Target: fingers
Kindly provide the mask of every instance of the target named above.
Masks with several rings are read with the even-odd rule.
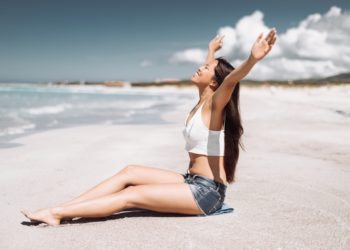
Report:
[[[220,43],[222,44],[223,43],[223,39],[225,35],[222,35],[220,38]]]
[[[266,37],[265,40],[269,43],[267,44],[271,44],[272,42],[275,38],[276,33],[276,29],[274,28],[272,28],[269,33]]]
[[[270,43],[273,33],[271,30],[269,33],[265,38],[265,40],[269,43]]]
[[[273,45],[275,42],[277,38],[275,35],[270,43],[270,45]]]
[[[273,46],[276,40],[276,36],[275,38],[274,36],[269,44],[266,40],[263,40],[263,44],[265,45],[265,49],[264,50],[266,54],[269,53]]]
[[[259,42],[263,35],[263,33],[262,31],[258,37],[257,36],[256,42]]]
[[[215,39],[216,40],[220,41],[222,43],[224,36],[224,35],[220,37],[218,36],[216,36]]]
[[[222,46],[223,40],[223,39],[225,35],[223,35],[219,36],[219,33],[218,35],[217,34],[213,40],[215,41],[219,41],[220,42],[219,45]]]

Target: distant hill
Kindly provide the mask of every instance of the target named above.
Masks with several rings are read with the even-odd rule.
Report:
[[[286,86],[290,87],[299,86],[313,86],[315,87],[323,85],[344,84],[342,83],[350,84],[350,73],[344,73],[319,79],[312,78],[308,79],[292,80],[261,80],[263,81],[245,79],[240,81],[241,85],[250,87],[265,86],[270,86],[272,85],[277,86]],[[176,81],[150,82],[143,82],[131,83],[131,87],[137,87],[158,86],[176,86],[181,87],[194,86],[190,79],[182,79],[184,80]]]
[[[323,79],[323,80],[334,81],[343,81],[350,82],[350,73],[343,73],[341,74],[340,74],[324,78]]]
[[[277,86],[295,87],[302,86],[308,86],[315,87],[325,85],[350,84],[350,73],[344,73],[336,75],[323,78],[315,78],[295,80],[254,80],[244,79],[240,81],[241,85],[250,87]],[[149,82],[137,82],[127,83],[119,81],[108,81],[104,82],[92,81],[60,81],[52,82],[49,84],[58,85],[103,85],[111,87],[122,87],[126,85],[133,87],[148,87],[153,86],[158,87],[165,86],[188,87],[193,87],[193,84],[190,79],[183,79],[179,80],[168,80]]]

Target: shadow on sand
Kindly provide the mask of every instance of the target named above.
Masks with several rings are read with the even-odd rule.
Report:
[[[63,226],[69,224],[83,224],[87,223],[105,221],[125,218],[130,217],[187,217],[198,216],[196,215],[190,215],[184,214],[170,213],[158,212],[144,209],[140,209],[136,208],[134,209],[130,209],[121,211],[112,215],[106,217],[86,218],[75,218],[71,220],[63,219],[60,224],[59,226]],[[27,226],[36,226],[43,227],[50,226],[43,222],[32,222],[24,221],[20,224]]]

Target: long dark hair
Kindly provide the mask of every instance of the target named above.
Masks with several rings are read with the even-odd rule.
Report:
[[[239,107],[239,99],[240,81],[236,84],[230,100],[225,107],[225,134],[224,166],[226,174],[226,178],[228,183],[233,183],[235,180],[235,171],[239,156],[239,145],[244,151],[244,148],[240,139],[244,131],[241,122]],[[235,69],[227,60],[222,57],[217,57],[219,58],[214,58],[219,61],[214,70],[215,72],[215,79],[220,86],[226,77],[231,71]]]

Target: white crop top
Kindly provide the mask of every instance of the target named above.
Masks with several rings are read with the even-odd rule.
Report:
[[[185,122],[185,126],[182,132],[186,141],[185,150],[192,153],[201,154],[209,156],[224,156],[224,145],[225,147],[224,138],[224,129],[219,131],[215,130],[209,130],[203,122],[201,113],[203,105],[203,103],[198,109],[190,120],[186,126],[186,124],[189,114],[187,116]]]

